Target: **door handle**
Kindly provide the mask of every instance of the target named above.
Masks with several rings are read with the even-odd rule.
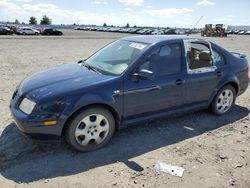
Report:
[[[223,72],[219,71],[217,73],[218,78],[219,76],[220,78],[223,74]]]
[[[175,81],[175,85],[182,85],[183,84],[183,80],[182,79],[178,79]]]

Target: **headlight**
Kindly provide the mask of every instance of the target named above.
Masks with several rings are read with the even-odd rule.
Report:
[[[23,112],[27,114],[31,114],[36,104],[36,103],[26,98],[24,98],[19,106],[19,107]]]

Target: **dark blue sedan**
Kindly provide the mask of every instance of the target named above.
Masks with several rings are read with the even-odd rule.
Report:
[[[200,39],[177,36],[135,36],[121,39],[106,46],[86,60],[59,66],[34,74],[22,81],[13,95],[10,106],[11,111],[17,125],[20,130],[33,138],[46,139],[57,137],[64,137],[70,145],[79,151],[88,151],[98,149],[109,141],[116,130],[131,124],[146,121],[179,113],[202,109],[210,109],[215,115],[222,115],[230,111],[235,103],[235,99],[247,89],[249,83],[248,64],[245,54],[232,53],[211,42]]]

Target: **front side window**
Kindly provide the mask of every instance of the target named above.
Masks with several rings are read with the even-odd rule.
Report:
[[[212,57],[211,53],[212,54],[209,46],[205,44],[197,42],[188,42],[188,45],[186,45],[187,50],[188,66],[190,70],[198,69],[203,68],[211,67],[213,64]]]
[[[148,47],[148,45],[143,43],[133,42],[131,41],[119,40],[108,45],[89,58],[85,63],[91,66],[96,69],[103,74],[118,75],[122,74]]]
[[[153,72],[155,76],[162,76],[167,75],[176,74],[181,72],[181,45],[177,43],[173,43],[175,44],[170,44],[157,48],[150,53],[147,57],[145,61],[140,67],[140,69],[145,69],[149,70]]]

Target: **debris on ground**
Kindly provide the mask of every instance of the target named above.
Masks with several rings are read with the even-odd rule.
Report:
[[[174,176],[182,177],[184,172],[184,168],[176,166],[175,166],[161,162],[162,161],[157,161],[154,167],[157,172],[161,172],[159,171],[165,172]]]
[[[237,163],[234,168],[237,169],[235,168],[239,168],[243,167],[243,164],[241,163]]]
[[[221,160],[227,159],[229,158],[225,155],[223,154],[219,154],[221,155],[218,155]]]

